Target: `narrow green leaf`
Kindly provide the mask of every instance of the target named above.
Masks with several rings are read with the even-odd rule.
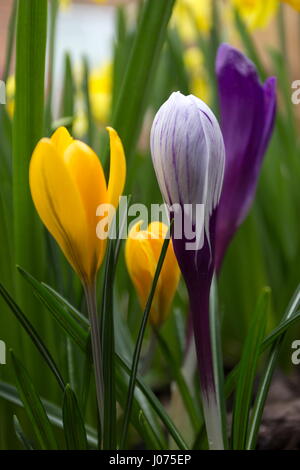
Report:
[[[56,28],[59,5],[59,0],[50,0],[49,5],[49,50],[48,54],[47,75],[47,89],[48,93],[45,114],[45,127],[47,136],[51,132],[52,112],[53,83],[54,70],[55,54],[55,46]]]
[[[141,16],[131,53],[129,57],[128,64],[121,89],[119,93],[115,110],[112,119],[112,126],[117,130],[121,137],[125,148],[127,159],[131,158],[143,121],[143,114],[145,109],[150,88],[153,82],[154,76],[158,63],[162,47],[165,40],[168,23],[176,0],[146,0]]]
[[[15,37],[16,19],[17,15],[17,0],[13,0],[13,1],[10,18],[8,27],[7,42],[5,59],[5,63],[3,77],[3,81],[6,82],[9,76],[10,72],[11,62],[13,54],[14,45]]]
[[[17,385],[19,392],[27,414],[35,432],[36,437],[40,445],[43,450],[53,450],[57,449],[57,445],[53,431],[48,417],[44,407],[26,370],[22,364],[14,355],[12,351],[11,352],[12,362],[16,377]]]
[[[274,342],[267,361],[263,372],[261,376],[259,387],[252,413],[251,419],[251,423],[247,441],[246,449],[254,449],[256,445],[257,437],[262,416],[265,404],[273,375],[279,356],[286,331],[286,329]],[[299,308],[300,302],[300,286],[298,286],[287,308],[283,317],[282,324],[293,318],[296,314],[295,311]]]
[[[19,394],[17,390],[14,386],[4,382],[0,381],[0,397],[8,402],[21,407],[25,407],[23,403],[20,399]],[[62,412],[61,408],[51,402],[44,399],[41,399],[42,402],[50,421],[53,425],[63,430]],[[86,425],[87,435],[88,442],[91,447],[97,448],[97,433],[95,429],[88,425]]]
[[[52,315],[57,322],[73,341],[84,351],[86,347],[88,335],[88,321],[84,322],[84,317],[72,306],[53,290],[47,286],[38,282],[37,280],[23,269],[18,267],[19,271],[26,280],[32,287],[36,296]],[[81,326],[84,324],[86,325],[86,330]],[[77,321],[73,318],[76,316]]]
[[[104,379],[104,400],[105,404],[104,411],[103,438],[103,448],[107,450],[111,450],[116,448],[116,403],[115,380],[115,352],[114,329],[113,302],[113,290],[115,266],[115,259],[114,248],[115,244],[114,240],[109,240],[109,244],[107,254],[102,296],[101,330],[102,338],[103,377]]]
[[[64,390],[65,386],[64,381],[53,358],[51,354],[40,337],[31,323],[24,314],[19,307],[14,301],[2,284],[0,282],[0,294],[10,308],[12,312],[15,316],[34,344],[56,379],[60,387]]]
[[[61,100],[61,108],[60,112],[61,116],[72,116],[74,120],[74,105],[75,87],[73,77],[71,58],[67,52],[65,55],[65,62],[64,81]],[[68,131],[72,134],[73,123],[68,126]]]
[[[270,290],[266,288],[263,292],[259,299],[255,310],[250,328],[244,346],[241,360],[239,366],[239,372],[237,384],[235,402],[233,411],[232,430],[232,449],[239,450],[245,449],[247,434],[249,426],[249,418],[254,382],[259,360],[261,345],[265,331],[270,298]]]
[[[121,439],[121,448],[125,448],[126,442],[131,413],[132,403],[133,399],[137,373],[141,350],[145,332],[157,284],[159,277],[170,241],[169,235],[170,233],[170,228],[164,241],[160,255],[155,273],[150,292],[146,305],[137,339],[133,356],[132,364],[132,368],[127,399],[127,403],[125,409],[124,416],[124,420]]]
[[[286,311],[281,322],[263,341],[261,345],[260,352],[262,353],[274,343],[274,341],[278,340],[287,333],[287,329],[299,320],[299,314],[295,309],[299,308],[300,302],[300,286],[298,286]],[[226,379],[225,386],[225,396],[228,398],[233,391],[236,384],[237,379],[238,375],[238,370],[239,364],[230,372]]]
[[[13,184],[14,230],[14,240],[15,262],[31,270],[35,276],[42,275],[44,263],[43,248],[43,228],[32,203],[29,186],[29,164],[34,147],[43,136],[44,108],[44,86],[47,24],[47,0],[18,0],[16,52],[16,79],[15,110],[13,124]],[[32,300],[22,280],[18,276],[17,283],[18,300],[26,311],[33,312]]]
[[[195,431],[198,432],[202,424],[202,420],[197,407],[196,407],[192,396],[186,382],[184,377],[180,369],[180,364],[178,364],[173,355],[167,343],[159,332],[155,330],[156,337],[158,341],[160,348],[171,371],[172,376],[176,382],[184,404],[189,416],[190,421]]]
[[[63,416],[64,432],[68,451],[69,450],[84,450],[88,449],[87,438],[84,423],[79,407],[76,396],[68,383],[65,390],[63,405]]]
[[[157,414],[176,443],[179,449],[184,450],[188,450],[188,446],[182,437],[179,431],[174,424],[168,415],[165,409],[157,398],[151,390],[143,381],[138,375],[136,378],[137,386],[139,389],[147,399]],[[116,358],[117,369],[120,367],[126,372],[129,377],[131,374],[131,366],[128,361],[120,357],[117,353]]]
[[[26,451],[27,450],[34,450],[32,444],[28,438],[26,437],[19,421],[16,415],[13,416],[13,421],[15,432],[20,442]]]
[[[217,402],[219,410],[219,415],[222,421],[223,439],[225,449],[228,448],[227,423],[226,418],[227,418],[225,397],[224,390],[224,378],[223,359],[222,348],[221,331],[218,307],[217,281],[214,275],[210,295],[210,329],[212,349],[215,384],[216,390]]]

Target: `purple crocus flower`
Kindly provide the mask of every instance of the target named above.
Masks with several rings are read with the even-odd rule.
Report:
[[[276,110],[276,79],[270,76],[262,86],[259,80],[255,65],[238,50],[226,44],[222,44],[219,48],[216,63],[216,70],[218,82],[221,116],[221,127],[225,144],[226,156],[225,173],[222,193],[219,205],[217,220],[216,261],[216,270],[219,271],[227,248],[237,229],[247,216],[255,195],[258,178],[262,163],[273,129]]]
[[[221,431],[220,418],[217,411],[209,321],[209,296],[214,267],[216,211],[221,194],[225,161],[225,148],[220,128],[214,114],[204,102],[194,96],[185,96],[178,92],[173,94],[159,110],[154,120],[151,132],[151,153],[157,178],[163,197],[169,208],[171,218],[174,218],[173,244],[175,253],[188,290],[194,331],[199,367],[204,412],[211,448],[222,448],[223,444]],[[198,207],[202,207],[202,218],[197,217]],[[192,234],[185,232],[186,225],[192,228]],[[180,228],[178,233],[178,218],[182,214]]]

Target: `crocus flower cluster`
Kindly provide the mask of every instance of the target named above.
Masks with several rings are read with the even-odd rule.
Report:
[[[217,66],[222,122],[221,130],[213,112],[199,99],[191,95],[187,97],[175,92],[158,112],[154,121],[151,134],[151,147],[153,163],[162,194],[172,213],[172,206],[179,205],[184,210],[185,204],[204,204],[204,215],[201,242],[194,250],[187,250],[187,241],[184,236],[180,239],[173,237],[174,250],[188,290],[199,366],[204,411],[209,441],[211,448],[219,449],[223,447],[220,419],[217,409],[209,321],[209,298],[212,279],[215,268],[219,269],[226,249],[237,228],[247,215],[254,197],[260,168],[273,128],[276,104],[275,93],[275,80],[271,77],[264,85],[260,85],[254,65],[242,54],[230,46],[222,45],[218,53]],[[185,215],[193,219],[194,210]]]

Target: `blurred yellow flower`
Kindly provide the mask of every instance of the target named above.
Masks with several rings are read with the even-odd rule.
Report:
[[[72,2],[72,0],[59,0],[59,5],[62,9],[66,9],[69,8]]]
[[[199,48],[195,46],[186,49],[183,56],[185,65],[190,81],[190,87],[191,93],[200,98],[207,103],[211,102],[210,101],[210,89],[208,79],[204,65],[204,59],[203,54]]]
[[[91,72],[89,80],[89,91],[90,95],[92,112],[95,118],[98,122],[105,125],[109,117],[110,109],[111,105],[112,83],[112,63],[105,63],[105,64]]]
[[[277,10],[278,4],[278,0],[231,0],[233,6],[237,8],[237,10],[249,28],[253,30],[258,28],[262,28],[268,25],[268,24],[273,17]]]
[[[109,182],[107,186],[101,163],[94,151],[84,143],[73,139],[66,128],[62,127],[57,129],[50,139],[46,138],[41,139],[34,150],[31,161],[29,178],[32,197],[37,211],[44,224],[56,240],[69,262],[77,273],[85,286],[91,285],[95,280],[96,275],[105,254],[106,240],[100,240],[96,235],[97,218],[96,213],[97,207],[101,204],[111,204],[116,207],[124,187],[126,174],[126,163],[122,144],[116,132],[111,128],[107,128],[110,138],[111,157]]]
[[[177,27],[180,34],[184,40],[188,42],[194,40],[197,30],[205,33],[209,32],[212,25],[212,16],[211,12],[212,0],[177,0],[173,12],[172,19],[172,23]]]
[[[16,76],[13,75],[9,76],[6,82],[6,108],[10,117],[12,118],[14,113],[15,101],[15,77]]]
[[[300,0],[280,0],[283,2],[288,4],[298,11],[300,11]]]
[[[126,242],[125,253],[126,263],[129,274],[137,292],[142,309],[144,309],[150,292],[157,265],[161,251],[168,229],[165,224],[158,222],[153,222],[148,226],[147,230],[141,230],[142,220],[132,227],[129,234]],[[151,324],[157,327],[161,326],[168,316],[171,306],[178,284],[180,276],[180,272],[174,252],[171,239],[170,241],[158,282],[153,301],[149,319]]]

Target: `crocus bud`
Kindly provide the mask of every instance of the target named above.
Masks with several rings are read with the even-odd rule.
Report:
[[[258,180],[263,159],[273,131],[276,109],[276,81],[275,77],[269,77],[264,84],[260,83],[255,65],[241,52],[227,44],[222,44],[218,51],[216,65],[219,92],[221,116],[221,125],[226,151],[226,161],[223,188],[218,212],[216,232],[217,236],[216,251],[216,271],[220,270],[225,252],[237,229],[245,219],[250,209],[254,199]]]
[[[106,242],[96,237],[97,218],[96,213],[97,207],[102,204],[111,204],[116,207],[125,184],[126,164],[122,144],[117,134],[112,128],[108,128],[110,139],[111,156],[110,175],[108,188],[106,182],[101,164],[97,156],[91,148],[81,141],[73,140],[66,128],[60,127],[50,139],[46,138],[41,139],[34,150],[30,165],[30,185],[33,201],[41,219],[49,231],[56,240],[69,262],[77,273],[84,285],[89,285],[94,282],[97,271],[104,257]]]
[[[130,231],[126,242],[125,255],[128,272],[138,294],[141,307],[144,310],[149,295],[160,255],[165,238],[169,228],[165,224],[158,222],[153,222],[148,226],[147,230],[140,230],[142,222],[138,222]],[[170,241],[154,295],[149,320],[152,325],[159,328],[167,318],[170,312],[170,308],[179,282],[180,272],[176,259],[171,241]]]
[[[200,373],[204,409],[208,432],[212,448],[222,448],[222,437],[215,435],[216,423],[221,419],[216,414],[216,403],[209,321],[209,296],[214,268],[215,232],[216,211],[221,193],[225,159],[225,152],[222,134],[215,116],[206,104],[194,96],[184,96],[180,93],[173,93],[169,99],[159,110],[155,118],[151,133],[151,147],[153,163],[160,188],[165,201],[171,210],[171,216],[174,220],[173,247],[188,290]],[[182,208],[182,226],[190,216],[194,225],[198,223],[195,214],[197,205],[203,205],[203,218],[201,227],[196,227],[195,238],[200,231],[202,236],[194,249],[190,249],[184,228],[181,237],[178,237],[175,229],[178,215],[170,206],[174,206]],[[187,203],[193,207],[189,212],[184,208]]]

